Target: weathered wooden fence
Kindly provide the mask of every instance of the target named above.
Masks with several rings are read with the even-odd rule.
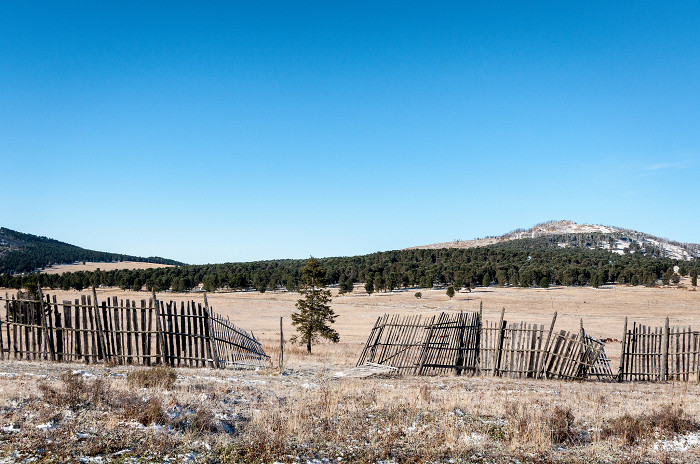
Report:
[[[536,378],[544,375],[543,367],[546,360],[547,350],[552,328],[546,332],[544,325],[517,323],[509,323],[503,319],[504,313],[502,312],[500,320],[496,322],[484,321],[480,348],[481,354],[481,370],[496,376],[501,376],[517,378],[522,377]]]
[[[403,317],[397,314],[390,318],[388,314],[378,318],[358,361],[358,366],[367,363],[374,363],[394,367],[400,372],[420,374],[438,374],[452,371],[459,375],[464,371],[475,372],[478,367],[478,352],[481,318],[480,313],[458,313],[451,315],[442,312],[437,318],[433,316],[424,319],[419,316]]]
[[[690,326],[670,328],[668,317],[663,327],[651,327],[635,323],[628,329],[628,322],[625,318],[622,342],[622,349],[618,377],[620,381],[664,381],[668,380],[687,381],[700,381],[700,332],[692,330]]]
[[[202,366],[269,366],[269,358],[253,334],[236,327],[228,320],[214,313],[209,307],[205,296],[204,305],[190,301],[178,303],[159,301],[154,293],[151,299],[137,301],[112,297],[99,302],[93,289],[93,295],[81,295],[79,299],[58,302],[56,296],[42,295],[36,300],[24,294],[0,297],[0,303],[4,303],[4,313],[0,308],[0,359],[52,360],[66,362],[107,363],[119,365],[131,364],[148,365],[160,363],[176,366],[198,367]]]
[[[394,367],[400,373],[422,374],[455,373],[470,372],[517,378],[585,379],[591,374],[602,380],[609,380],[613,378],[602,342],[586,336],[582,327],[579,333],[572,334],[566,331],[554,332],[556,313],[548,330],[544,325],[520,323],[507,323],[502,312],[499,322],[482,321],[481,311],[473,313],[442,314],[423,319],[419,316],[404,317],[385,315],[377,319],[356,366],[373,363]]]

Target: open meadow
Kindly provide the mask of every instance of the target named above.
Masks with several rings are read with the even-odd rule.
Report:
[[[42,270],[41,273],[48,274],[60,274],[68,272],[92,272],[100,270],[105,272],[115,270],[126,270],[160,268],[173,267],[173,265],[154,263],[131,261],[99,262],[91,262],[87,261],[78,263],[53,265]]]
[[[354,365],[376,319],[385,313],[434,315],[442,311],[476,311],[483,301],[484,320],[497,320],[505,307],[506,320],[549,324],[554,311],[559,312],[555,328],[576,331],[582,318],[587,333],[599,338],[620,339],[624,318],[658,327],[668,315],[671,325],[700,326],[700,293],[686,283],[677,289],[618,286],[534,289],[488,287],[460,293],[450,300],[443,290],[416,289],[368,295],[357,285],[351,294],[337,295],[335,288],[331,305],[338,315],[335,325],[341,342],[315,344],[311,355],[287,342],[294,333],[290,317],[299,294],[284,292],[220,292],[207,295],[210,307],[258,337],[272,360],[271,367],[254,371],[116,366],[0,361],[0,448],[5,462],[30,462],[36,458],[50,462],[481,462],[700,462],[700,385],[693,383],[618,383],[523,380],[465,376],[355,378],[345,375]],[[147,293],[98,288],[98,300],[108,296],[141,300],[151,296]],[[162,293],[159,299],[204,301],[202,293]],[[284,323],[285,372],[278,373],[280,316]],[[605,346],[615,372],[619,363],[620,342],[610,342]],[[77,297],[75,292],[44,290],[46,294],[56,294],[58,300]]]

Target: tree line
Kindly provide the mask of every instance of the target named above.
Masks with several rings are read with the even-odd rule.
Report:
[[[318,260],[325,272],[324,281],[330,285],[338,285],[342,293],[352,291],[354,283],[364,283],[367,291],[388,291],[405,288],[451,286],[458,290],[492,285],[529,287],[542,285],[589,286],[597,287],[606,283],[614,283],[650,286],[677,282],[681,276],[690,276],[696,284],[699,260],[683,261],[640,251],[619,254],[587,245],[561,247],[556,236],[510,241],[484,247],[461,249],[422,249],[379,252],[360,256],[323,258]],[[299,285],[306,260],[286,260],[180,266],[169,268],[65,273],[41,276],[41,284],[46,287],[79,290],[94,285],[112,286],[130,290],[186,291],[202,285],[207,292],[221,289],[262,292],[280,289],[295,291]],[[33,274],[19,276],[4,274],[0,276],[0,286],[16,288],[34,284],[40,276]]]

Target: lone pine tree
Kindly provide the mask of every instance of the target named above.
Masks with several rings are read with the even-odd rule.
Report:
[[[292,314],[292,322],[299,334],[292,337],[291,341],[306,344],[307,352],[311,353],[312,343],[318,342],[320,336],[334,342],[339,342],[339,335],[329,324],[334,323],[337,316],[329,305],[331,301],[331,292],[323,287],[325,272],[314,257],[310,257],[302,271],[302,278],[299,288],[299,293],[304,297],[298,300],[295,306],[299,311]]]

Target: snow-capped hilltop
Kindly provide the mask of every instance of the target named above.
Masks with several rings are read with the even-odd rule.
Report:
[[[566,220],[552,221],[538,224],[527,230],[520,229],[507,233],[500,237],[501,241],[506,240],[510,240],[526,238],[535,238],[549,235],[572,234],[581,234],[594,233],[611,234],[622,230],[617,228],[599,225],[582,224],[578,224],[572,221]]]
[[[605,249],[619,254],[630,253],[637,253],[650,254],[654,256],[685,260],[700,258],[700,244],[682,243],[628,229],[610,226],[587,224],[580,224],[567,220],[545,222],[538,224],[529,229],[517,229],[498,237],[491,237],[464,241],[460,240],[413,247],[409,249],[469,248],[490,245],[507,241],[545,237],[550,237],[549,241],[563,248],[571,246],[584,247],[594,249]]]

